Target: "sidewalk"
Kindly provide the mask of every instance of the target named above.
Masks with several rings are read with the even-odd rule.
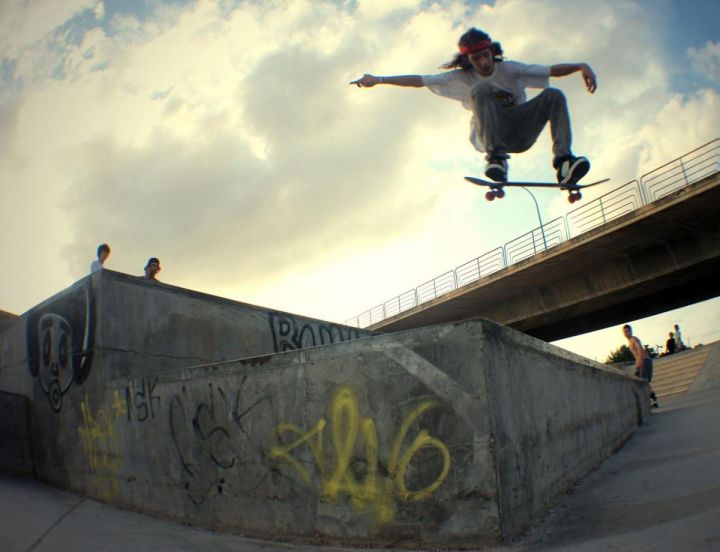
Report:
[[[623,448],[578,485],[574,493],[567,497],[523,540],[510,546],[493,549],[499,552],[579,551],[720,551],[720,387],[667,401]],[[74,552],[78,550],[110,552],[218,551],[279,551],[298,550],[347,551],[355,549],[271,543],[201,530],[121,510],[56,489],[37,481],[1,476],[0,481],[0,551],[5,552]]]

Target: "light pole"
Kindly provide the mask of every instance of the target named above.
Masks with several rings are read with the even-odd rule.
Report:
[[[540,211],[539,206],[534,194],[524,186],[519,186],[524,190],[529,193],[533,200],[534,201],[540,226],[541,233],[543,241],[544,250],[547,250],[547,246],[545,234]]]

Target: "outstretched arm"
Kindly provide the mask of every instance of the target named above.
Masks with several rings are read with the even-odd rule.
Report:
[[[360,87],[372,87],[378,84],[388,84],[407,87],[420,87],[424,86],[421,76],[417,75],[382,76],[377,76],[366,74],[362,77],[354,81],[350,82],[350,84],[354,84]]]
[[[576,63],[572,64],[562,64],[552,65],[550,68],[550,77],[563,77],[574,73],[580,71],[588,92],[594,93],[597,88],[596,76],[588,64],[584,63]]]

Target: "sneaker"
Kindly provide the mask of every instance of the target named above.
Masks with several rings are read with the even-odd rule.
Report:
[[[553,164],[557,171],[557,179],[560,184],[573,183],[579,181],[582,177],[586,175],[590,168],[590,163],[588,159],[584,157],[576,157],[568,155],[563,157],[555,159]]]
[[[507,170],[508,172],[507,158],[499,155],[490,155],[487,159],[487,163],[485,171],[485,176],[496,182],[507,182]]]

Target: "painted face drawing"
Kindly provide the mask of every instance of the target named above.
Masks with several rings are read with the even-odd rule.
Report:
[[[56,414],[62,410],[64,394],[74,385],[82,385],[89,375],[93,355],[95,318],[94,313],[94,299],[91,286],[89,284],[78,289],[72,289],[50,304],[39,307],[28,314],[27,328],[28,366],[33,377],[37,379],[42,390],[48,397],[50,406]]]
[[[72,384],[74,376],[72,364],[72,334],[70,325],[62,316],[55,314],[45,314],[39,320],[38,343],[40,355],[39,362],[38,378],[41,386],[49,398],[51,407],[56,413],[62,409],[62,397]]]

